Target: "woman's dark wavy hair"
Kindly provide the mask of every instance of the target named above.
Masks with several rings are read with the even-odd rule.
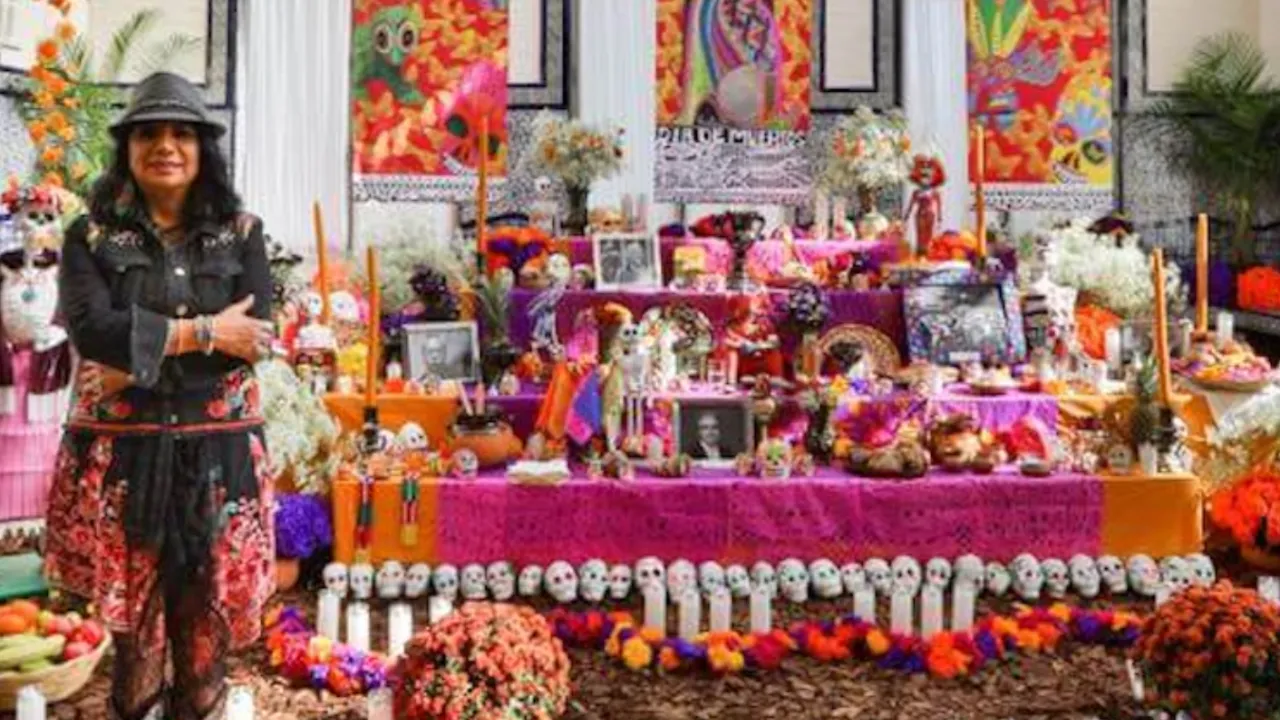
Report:
[[[183,212],[183,220],[188,226],[203,221],[222,223],[231,221],[242,209],[242,201],[232,185],[227,160],[213,134],[196,126],[199,145],[199,170],[189,192]],[[142,197],[129,168],[128,139],[131,128],[125,128],[115,134],[116,144],[111,164],[94,184],[88,199],[89,214],[99,224],[114,224],[119,221],[121,201],[141,206]]]

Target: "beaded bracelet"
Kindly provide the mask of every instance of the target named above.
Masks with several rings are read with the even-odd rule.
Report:
[[[196,318],[195,331],[197,345],[205,355],[209,355],[213,354],[215,339],[213,321],[210,316],[201,316]]]

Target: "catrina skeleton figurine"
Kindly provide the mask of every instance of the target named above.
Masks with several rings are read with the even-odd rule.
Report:
[[[905,216],[910,217],[915,212],[917,247],[922,250],[927,250],[941,223],[941,197],[939,188],[947,179],[940,157],[923,154],[915,155],[912,169],[909,176],[916,189],[911,195]]]

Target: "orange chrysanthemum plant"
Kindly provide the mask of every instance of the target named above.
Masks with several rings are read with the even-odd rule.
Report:
[[[1255,591],[1238,589],[1224,581],[1211,588],[1192,588],[1175,595],[1146,620],[1132,654],[1142,673],[1147,702],[1173,714],[1182,710],[1194,718],[1228,718],[1235,720],[1270,718],[1280,706],[1280,672],[1276,672],[1280,654],[1280,607],[1260,597]]]
[[[1280,471],[1270,466],[1261,466],[1253,469],[1230,485],[1214,494],[1210,499],[1209,508],[1211,521],[1221,529],[1228,531],[1241,548],[1248,561],[1259,554],[1269,556],[1280,553]]]

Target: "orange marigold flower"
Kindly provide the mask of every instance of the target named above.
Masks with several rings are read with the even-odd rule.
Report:
[[[49,172],[43,177],[41,182],[46,185],[60,188],[66,186],[60,173],[54,172]]]
[[[55,111],[48,114],[45,119],[49,128],[55,132],[59,132],[68,126],[68,121],[64,114],[57,111]]]
[[[67,96],[62,98],[62,103],[66,108],[71,109],[78,109],[79,105],[79,99],[75,97],[71,96]]]
[[[60,146],[54,145],[50,145],[44,149],[41,155],[41,161],[46,165],[55,165],[61,161],[64,155],[64,151]]]
[[[58,96],[65,94],[68,88],[68,82],[61,77],[50,72],[45,84],[46,89],[53,95]]]
[[[51,73],[42,64],[37,64],[31,67],[28,74],[32,81],[39,85],[44,85]]]
[[[37,56],[43,63],[51,63],[55,61],[59,54],[59,47],[57,42],[52,39],[46,39],[38,44],[37,49]]]
[[[39,120],[36,120],[31,123],[28,128],[32,141],[38,144],[43,142],[47,135],[48,129],[44,122]]]
[[[34,95],[35,104],[42,109],[49,109],[55,106],[56,101],[52,93],[51,93],[46,90],[38,90]]]
[[[58,134],[63,140],[69,143],[75,140],[76,136],[76,127],[69,125],[58,131]]]
[[[56,34],[59,39],[63,41],[69,41],[76,37],[77,32],[74,24],[67,20],[63,20],[56,25]]]

